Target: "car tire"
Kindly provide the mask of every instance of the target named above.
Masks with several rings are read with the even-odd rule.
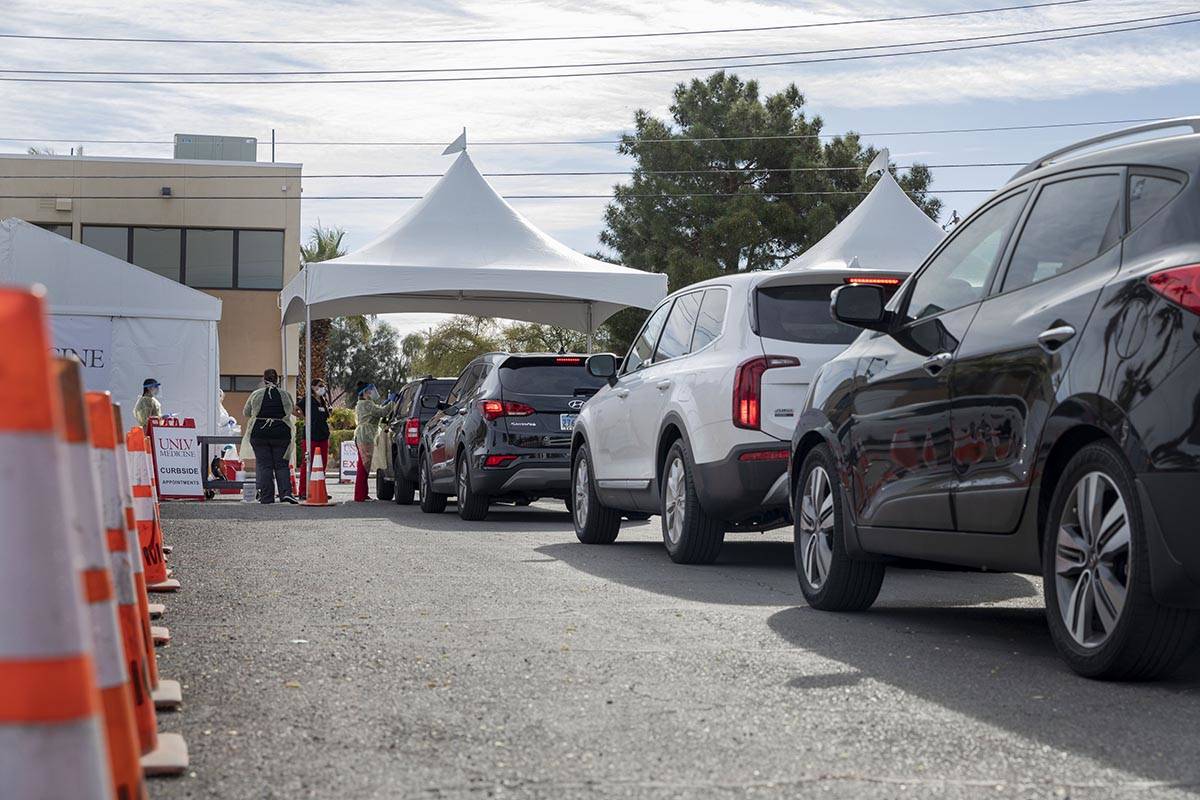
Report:
[[[846,521],[843,517],[842,496],[832,453],[827,445],[822,444],[813,449],[804,460],[794,494],[793,525],[795,564],[800,587],[809,605],[815,609],[829,611],[861,611],[870,607],[879,595],[885,571],[883,563],[855,559],[847,555],[844,538]]]
[[[466,521],[479,521],[485,519],[487,515],[490,501],[488,497],[473,491],[468,460],[465,456],[460,455],[456,463],[457,507],[460,518]]]
[[[604,505],[596,492],[594,475],[588,447],[585,443],[576,452],[572,466],[571,495],[567,503],[572,516],[576,535],[580,542],[586,544],[612,544],[620,533],[620,516],[617,511]]]
[[[671,446],[664,461],[661,476],[661,519],[663,540],[669,555],[674,562],[684,564],[710,564],[716,560],[722,547],[725,533],[724,523],[708,515],[701,506],[694,480],[694,465],[690,454],[683,440],[677,440]]]
[[[427,455],[422,455],[420,460],[419,475],[419,485],[420,507],[423,512],[432,514],[444,512],[447,503],[448,495],[436,492],[432,488],[431,466]]]
[[[375,477],[377,498],[382,501],[387,501],[392,500],[395,488],[393,482],[387,479],[383,469],[377,469]]]
[[[414,500],[414,496],[417,490],[417,484],[402,477],[397,477],[394,486],[394,492],[393,499],[396,504],[401,505],[411,505]]]
[[[1120,451],[1106,440],[1085,446],[1069,461],[1056,487],[1043,534],[1043,587],[1048,623],[1054,644],[1065,661],[1076,672],[1086,677],[1113,680],[1150,680],[1168,675],[1188,656],[1200,636],[1200,612],[1160,605],[1153,598],[1143,512],[1132,472]]]

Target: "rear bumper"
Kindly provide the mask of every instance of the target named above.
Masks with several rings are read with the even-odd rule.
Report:
[[[561,497],[566,497],[570,487],[570,455],[568,450],[554,451],[520,456],[518,460],[510,466],[499,468],[486,468],[482,466],[482,458],[478,458],[471,473],[472,486],[475,491],[490,496],[519,495]]]
[[[728,522],[742,522],[769,513],[786,511],[788,502],[786,472],[788,463],[786,458],[768,461],[742,460],[743,454],[779,451],[787,453],[787,443],[768,446],[754,445],[737,447],[723,460],[695,465],[694,478],[701,505],[709,515]]]
[[[1196,524],[1195,497],[1200,484],[1200,473],[1160,472],[1139,475],[1136,482],[1144,514],[1153,595],[1163,605],[1200,609],[1200,528]]]

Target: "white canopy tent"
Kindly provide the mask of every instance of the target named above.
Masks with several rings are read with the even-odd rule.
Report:
[[[221,316],[221,300],[21,220],[0,220],[0,284],[45,286],[55,350],[74,352],[83,362],[86,389],[111,392],[129,421],[144,379],[151,376],[163,383],[163,412],[195,419],[199,435],[216,434],[219,366],[217,324]]]
[[[944,231],[911,200],[886,169],[887,150],[881,153],[883,170],[880,179],[858,206],[830,232],[797,258],[780,268],[786,270],[829,268],[857,268],[912,273],[945,235]],[[874,171],[878,159],[867,172]]]

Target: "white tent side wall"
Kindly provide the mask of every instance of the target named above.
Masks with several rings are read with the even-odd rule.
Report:
[[[117,317],[113,320],[112,361],[110,388],[114,401],[121,403],[126,424],[132,426],[132,409],[138,398],[143,379],[153,376],[163,384],[160,397],[165,412],[195,419],[199,435],[216,434],[217,361],[211,345],[215,335],[215,322],[198,320],[177,320]],[[180,361],[179,353],[190,353],[188,360]]]

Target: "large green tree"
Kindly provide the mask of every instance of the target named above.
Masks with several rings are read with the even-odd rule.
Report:
[[[445,320],[424,333],[418,346],[411,336],[405,338],[405,349],[413,354],[413,374],[446,377],[457,376],[467,364],[477,356],[484,353],[504,349],[504,339],[502,331],[494,319],[460,315]]]
[[[615,187],[613,201],[607,206],[601,241],[623,265],[667,274],[673,291],[697,281],[746,270],[771,269],[793,259],[826,234],[853,209],[875,182],[862,173],[878,151],[864,145],[856,134],[823,138],[821,117],[807,115],[804,97],[795,85],[762,97],[758,84],[721,71],[675,87],[669,119],[661,119],[642,109],[635,113],[635,132],[623,137],[618,150],[635,161],[630,180]],[[931,178],[928,168],[918,165],[897,179],[926,213],[936,220],[942,204],[928,194]],[[607,327],[615,350],[627,347],[645,313],[619,313]]]
[[[331,320],[327,350],[327,381],[332,389],[334,402],[344,396],[351,407],[355,400],[353,391],[359,381],[375,383],[384,395],[391,391],[399,391],[411,374],[411,365],[404,352],[401,339],[397,330],[385,322],[379,321],[369,326],[369,334],[365,339],[355,321],[344,317]]]

